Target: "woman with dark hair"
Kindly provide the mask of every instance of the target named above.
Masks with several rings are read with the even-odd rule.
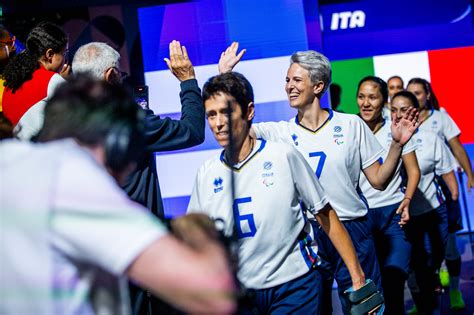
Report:
[[[420,172],[415,153],[415,144],[411,139],[403,148],[401,158],[395,170],[394,176],[384,191],[376,190],[362,173],[359,179],[359,186],[367,201],[369,209],[368,216],[372,224],[377,256],[381,270],[383,288],[385,300],[385,314],[404,314],[404,290],[405,282],[408,276],[411,247],[402,228],[409,220],[409,214],[410,204],[420,179]],[[357,94],[357,101],[360,111],[359,115],[369,127],[380,144],[388,152],[392,140],[391,125],[390,119],[383,117],[384,104],[388,101],[388,91],[386,82],[376,76],[367,76],[359,82]],[[407,174],[408,180],[405,191],[402,188],[401,172],[402,162]],[[387,152],[381,158],[383,162],[387,157]]]
[[[422,119],[420,129],[435,132],[448,144],[458,163],[455,168],[459,168],[459,164],[465,172],[467,177],[467,186],[468,190],[474,187],[474,177],[470,160],[464,148],[459,139],[460,134],[460,130],[456,124],[446,111],[440,107],[437,99],[431,85],[427,80],[420,78],[412,78],[408,84],[407,89],[415,94],[420,107],[420,116]],[[459,250],[456,243],[456,232],[463,228],[461,211],[459,201],[453,199],[442,178],[439,180],[441,189],[446,197],[446,205],[448,209],[448,245],[446,251],[446,264],[449,274],[441,273],[441,281],[444,286],[450,286],[450,305],[452,309],[457,310],[465,308],[465,304],[459,286],[459,278],[461,270],[461,260]]]
[[[43,110],[46,102],[51,96],[56,87],[65,80],[57,73],[62,71],[67,59],[68,49],[68,37],[59,26],[48,22],[41,22],[31,30],[26,40],[26,49],[12,59],[6,67],[4,72],[5,88],[2,102],[4,114],[14,124],[16,136],[22,139],[29,139],[39,131],[43,123]]]
[[[10,33],[4,26],[0,24],[0,112],[2,112],[2,99],[4,88],[4,84],[3,73],[6,66],[10,60],[16,53],[16,44],[15,46],[16,37],[10,34]]]
[[[411,217],[407,227],[407,235],[412,246],[411,265],[416,281],[416,286],[411,275],[408,281],[417,310],[421,314],[432,314],[437,307],[437,300],[435,292],[435,288],[438,281],[436,272],[444,258],[448,234],[447,221],[447,212],[444,197],[437,189],[436,175],[441,176],[447,185],[454,199],[457,199],[458,188],[453,169],[453,162],[449,150],[440,137],[436,133],[419,128],[412,138],[418,146],[415,151],[421,174],[420,181],[411,201],[410,213]],[[415,95],[407,91],[401,91],[394,95],[391,104],[392,120],[397,122],[411,107],[418,107],[418,102]],[[429,241],[429,246],[424,242],[427,237]]]

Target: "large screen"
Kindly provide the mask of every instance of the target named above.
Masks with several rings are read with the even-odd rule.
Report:
[[[169,71],[163,59],[168,56],[168,44],[174,39],[179,40],[187,49],[196,71],[196,75],[200,86],[210,77],[217,74],[217,63],[221,53],[234,41],[239,41],[241,48],[248,49],[242,61],[235,70],[245,75],[254,87],[256,110],[254,122],[286,120],[294,116],[295,112],[288,106],[286,94],[284,88],[286,72],[289,64],[289,57],[294,51],[311,49],[322,50],[322,44],[317,1],[289,0],[267,0],[263,1],[245,0],[204,0],[143,8],[138,11],[145,72],[145,80],[150,92],[150,106],[156,114],[179,119],[181,107],[179,100],[179,83]],[[177,152],[165,152],[157,154],[157,164],[166,217],[183,213],[187,206],[198,167],[211,156],[218,154],[221,150],[210,131],[206,127],[206,139],[202,145]]]
[[[168,70],[163,58],[168,56],[168,43],[175,39],[186,46],[195,68],[200,87],[210,77],[217,74],[217,62],[222,51],[233,41],[238,41],[247,51],[242,62],[234,69],[246,75],[255,89],[256,113],[255,122],[286,120],[296,115],[288,106],[283,86],[290,55],[295,51],[310,49],[322,51],[332,61],[334,82],[342,86],[342,109],[348,112],[357,113],[355,93],[358,81],[366,75],[376,75],[386,80],[393,75],[400,75],[406,82],[412,77],[421,77],[430,80],[441,104],[454,119],[462,130],[461,140],[472,158],[474,154],[474,129],[470,121],[473,112],[469,93],[472,83],[471,75],[474,71],[474,33],[472,7],[469,0],[453,0],[448,3],[428,0],[411,1],[348,0],[325,1],[291,0],[203,0],[138,9],[146,83],[150,88],[150,107],[159,115],[180,119],[179,83]],[[206,141],[201,145],[187,150],[159,153],[156,157],[166,216],[174,216],[185,212],[198,167],[207,159],[221,151],[210,131],[206,129]],[[474,195],[468,194],[467,204],[474,204]],[[322,104],[327,105],[326,97]]]

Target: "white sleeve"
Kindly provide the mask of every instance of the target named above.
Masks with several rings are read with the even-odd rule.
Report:
[[[257,138],[259,138],[270,141],[279,142],[285,141],[288,136],[288,122],[284,121],[279,122],[264,122],[260,123],[252,124],[252,129],[255,133]]]
[[[316,177],[313,171],[302,155],[295,149],[289,146],[287,156],[291,171],[294,184],[300,196],[301,201],[307,210],[315,216],[328,202],[326,195],[319,181]]]
[[[416,150],[417,146],[413,138],[413,137],[403,146],[402,155],[405,155]]]
[[[361,168],[362,170],[368,167],[378,160],[379,158],[383,156],[384,150],[372,132],[366,124],[360,118],[356,116],[356,134],[358,135],[359,145],[359,151],[361,158]]]
[[[453,170],[453,166],[454,162],[452,158],[452,155],[447,146],[441,138],[437,135],[433,135],[435,138],[435,173],[438,175],[442,175],[448,173]]]
[[[441,115],[443,124],[443,135],[447,141],[451,140],[453,138],[460,135],[461,132],[459,128],[454,121],[449,115],[446,111],[442,112],[441,111]]]
[[[121,275],[143,250],[153,242],[167,233],[166,228],[156,219],[151,215],[147,209],[132,201],[128,197],[108,174],[88,156],[78,154],[77,157],[71,154],[72,158],[64,159],[59,166],[56,192],[53,202],[53,212],[51,220],[53,245],[66,256],[75,260],[94,264],[116,275]]]
[[[197,174],[194,185],[187,209],[187,213],[204,212],[204,210],[201,203],[200,189],[201,183],[200,179],[203,166],[202,165]]]
[[[54,74],[51,78],[48,84],[47,95],[47,100],[49,100],[52,96],[56,90],[62,83],[66,82],[66,81],[62,76],[58,74]]]

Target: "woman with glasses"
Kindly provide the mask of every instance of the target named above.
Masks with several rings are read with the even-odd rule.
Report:
[[[68,54],[68,38],[64,31],[57,25],[47,22],[41,22],[31,30],[26,40],[26,49],[13,58],[6,67],[3,75],[5,82],[2,104],[4,114],[14,125],[14,132],[18,138],[27,140],[36,135],[43,125],[43,110],[47,100],[51,97],[56,87],[65,80],[58,73],[64,70]]]

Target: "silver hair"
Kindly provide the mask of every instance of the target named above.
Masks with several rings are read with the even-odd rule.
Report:
[[[75,54],[72,63],[72,69],[74,73],[88,73],[96,78],[101,80],[105,79],[105,74],[108,69],[119,66],[120,54],[106,43],[98,42],[91,42],[80,47]]]
[[[309,71],[310,80],[314,84],[320,81],[324,82],[324,88],[321,95],[328,89],[331,82],[332,72],[331,65],[327,57],[320,53],[313,50],[308,50],[306,51],[301,51],[294,53],[291,57],[290,61],[290,65],[294,63],[298,64],[305,69]]]

